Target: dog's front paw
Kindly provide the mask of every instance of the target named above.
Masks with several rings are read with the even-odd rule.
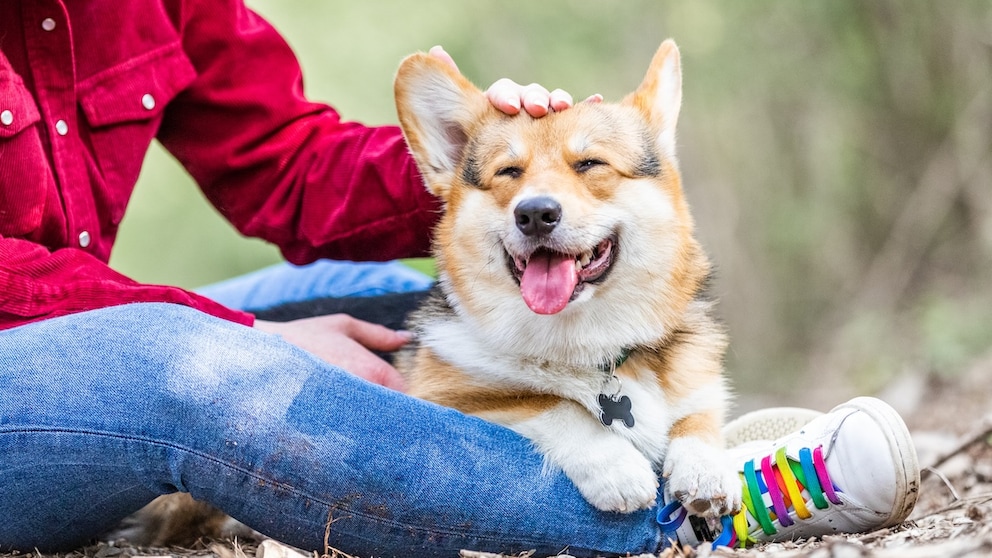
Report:
[[[571,463],[566,469],[566,473],[589,503],[599,510],[626,513],[648,508],[655,502],[659,485],[657,475],[646,458],[631,447],[629,452],[621,452],[622,455],[591,452],[583,458],[584,463]]]
[[[664,466],[665,488],[668,495],[680,501],[687,510],[694,515],[705,517],[716,517],[735,513],[740,510],[742,503],[742,487],[738,472],[732,467],[724,450],[715,447],[693,437],[674,439],[670,445]]]

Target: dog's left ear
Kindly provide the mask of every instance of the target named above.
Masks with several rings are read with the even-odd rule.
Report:
[[[644,114],[658,133],[657,140],[662,151],[670,156],[675,155],[675,132],[682,99],[682,77],[679,51],[673,39],[667,39],[660,45],[640,86],[623,100],[623,104],[634,106]]]
[[[470,134],[479,123],[484,111],[492,110],[484,94],[454,68],[435,57],[424,53],[416,53],[403,60],[395,77],[394,90],[398,116],[404,135],[430,191],[441,198],[446,199]]]

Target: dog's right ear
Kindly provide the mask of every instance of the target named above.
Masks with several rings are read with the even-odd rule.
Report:
[[[470,132],[478,124],[483,113],[491,108],[484,94],[455,69],[440,59],[425,53],[416,53],[403,60],[395,77],[394,92],[399,120],[407,142],[430,191],[445,200],[455,177],[455,171],[463,155]]]

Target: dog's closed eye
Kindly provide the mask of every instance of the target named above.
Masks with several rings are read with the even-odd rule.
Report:
[[[585,159],[576,163],[574,166],[575,171],[579,173],[583,173],[595,167],[599,166],[606,165],[606,162],[599,159]]]
[[[523,173],[523,169],[521,167],[513,166],[508,166],[499,169],[495,174],[496,176],[507,177],[512,179],[516,179],[520,177]]]

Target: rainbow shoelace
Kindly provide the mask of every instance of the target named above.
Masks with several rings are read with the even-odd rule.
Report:
[[[790,508],[794,510],[799,521],[813,517],[807,505],[810,501],[816,509],[826,509],[831,504],[842,505],[842,501],[837,495],[838,490],[829,477],[821,446],[814,449],[800,448],[797,460],[787,457],[785,447],[781,447],[773,454],[746,462],[741,473],[743,506],[737,514],[721,517],[721,535],[713,541],[713,546],[745,547],[749,543],[758,541],[750,535],[750,527],[755,521],[768,536],[777,534],[775,520],[783,527],[791,526],[796,522],[790,515]],[[661,508],[658,513],[658,522],[665,531],[675,531],[687,517],[687,511],[676,501]],[[804,490],[809,499],[803,497]]]

